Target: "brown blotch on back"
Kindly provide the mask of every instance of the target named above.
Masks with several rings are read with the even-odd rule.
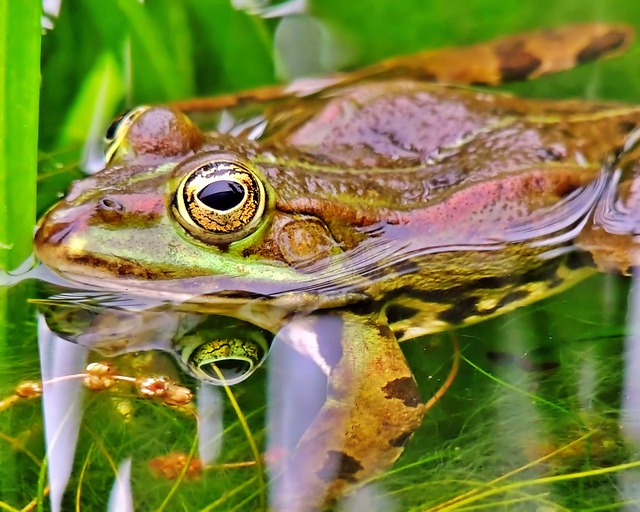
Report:
[[[397,340],[401,340],[404,336],[406,332],[406,329],[397,329],[393,331],[393,333]]]
[[[364,468],[357,459],[343,452],[334,450],[327,451],[327,457],[322,468],[315,473],[320,479],[326,482],[332,482],[338,479],[342,479],[348,482],[356,482],[355,474]]]
[[[463,297],[453,303],[454,304],[450,308],[440,312],[438,315],[438,319],[453,325],[461,324],[467,319],[473,316],[476,316],[480,314],[477,307],[479,299],[479,297],[473,295],[469,296]]]
[[[596,268],[596,264],[591,253],[587,252],[579,251],[575,251],[570,253],[569,254],[565,263],[566,267],[571,270],[577,270],[584,267],[589,267]]]
[[[406,442],[411,438],[412,432],[404,432],[395,438],[390,440],[389,443],[391,446],[400,448],[404,446]]]
[[[633,130],[636,128],[637,124],[632,121],[624,119],[618,123],[619,130],[622,134],[627,135]]]
[[[403,377],[388,382],[386,385],[381,388],[387,399],[400,399],[407,407],[417,407],[421,404],[421,400],[417,388],[415,381],[410,377]]]
[[[387,319],[390,324],[404,320],[412,318],[418,314],[421,311],[412,307],[405,306],[401,304],[390,304],[386,309],[386,313]]]
[[[626,41],[626,35],[624,32],[616,31],[611,31],[596,38],[584,48],[578,52],[576,59],[578,63],[582,63],[588,61],[596,59],[603,55],[624,45]]]
[[[524,289],[515,290],[503,296],[495,307],[490,309],[492,310],[488,313],[492,313],[508,305],[519,301],[523,301],[529,296],[530,292]]]
[[[561,182],[556,185],[555,194],[560,198],[565,198],[580,188],[580,184],[573,182],[566,180],[568,181]]]
[[[499,59],[499,70],[503,81],[522,80],[528,78],[530,74],[540,67],[542,61],[525,50],[525,45],[523,41],[514,41],[510,40],[496,46],[496,53]]]

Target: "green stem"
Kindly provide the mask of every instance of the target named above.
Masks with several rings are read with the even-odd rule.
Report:
[[[0,278],[3,269],[8,271],[16,269],[32,253],[32,240],[36,211],[37,146],[40,76],[41,0],[0,0]],[[11,357],[10,351],[17,329],[22,326],[27,309],[25,301],[16,302],[16,297],[23,298],[24,287],[16,293],[0,284],[0,361],[8,361]],[[14,491],[20,483],[17,470],[19,457],[11,452],[3,458],[0,474],[0,495],[7,499],[18,497]],[[3,390],[8,386],[6,381],[18,377],[14,375],[3,375],[4,379],[0,378]],[[5,510],[15,510],[3,500],[0,507]],[[21,341],[27,336],[25,332],[21,332]]]
[[[33,0],[22,1],[0,0],[0,195],[0,266],[6,270],[16,269],[32,252],[31,244],[36,210],[35,206],[36,188],[38,119],[40,76],[41,8],[41,2]]]

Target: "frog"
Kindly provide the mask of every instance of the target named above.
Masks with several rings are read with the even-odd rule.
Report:
[[[78,285],[154,298],[171,303],[182,315],[223,316],[257,327],[311,361],[326,378],[326,399],[285,458],[274,463],[277,484],[270,503],[277,510],[297,511],[321,509],[393,465],[424,418],[425,405],[400,346],[401,342],[486,320],[556,294],[599,271],[630,274],[637,265],[639,106],[574,100],[532,100],[487,90],[487,86],[535,78],[624,51],[633,39],[633,29],[624,25],[591,23],[525,33],[463,47],[429,50],[410,56],[392,58],[355,71],[217,97],[138,107],[119,118],[107,132],[105,169],[73,184],[68,194],[41,218],[35,236],[35,251],[41,263]],[[224,343],[213,333],[197,337],[199,321],[192,323],[185,362],[200,378],[225,383],[221,370],[230,370],[234,383],[248,377],[266,357],[265,344]]]

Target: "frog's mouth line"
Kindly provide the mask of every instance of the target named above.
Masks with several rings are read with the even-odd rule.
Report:
[[[268,317],[280,318],[295,313],[306,313],[321,309],[340,307],[350,303],[362,301],[365,297],[359,293],[341,293],[330,295],[303,290],[297,285],[269,282],[262,283],[219,275],[189,277],[159,278],[157,273],[150,274],[148,270],[133,261],[111,256],[105,258],[80,251],[70,255],[67,245],[47,246],[47,251],[36,254],[43,264],[65,280],[64,286],[74,289],[115,292],[152,299],[187,310],[195,310],[202,313],[235,316],[235,312],[251,305],[275,312]],[[127,265],[127,272],[119,272],[113,268]],[[262,326],[267,329],[273,328],[275,320]],[[132,275],[131,269],[140,270],[136,275]],[[244,319],[252,322],[253,316]],[[81,271],[90,268],[90,273]]]
[[[169,253],[166,259],[167,265],[131,257],[109,244],[101,248],[87,246],[85,229],[91,224],[87,219],[94,208],[71,207],[64,202],[55,207],[43,218],[35,235],[35,249],[37,257],[42,263],[78,286],[137,293],[141,295],[158,296],[169,302],[178,303],[187,301],[208,304],[220,304],[225,308],[231,303],[235,306],[252,301],[287,303],[285,309],[293,311],[300,306],[304,310],[319,308],[309,306],[315,304],[344,304],[342,297],[349,296],[349,303],[364,297],[351,286],[347,289],[326,285],[324,277],[309,273],[296,279],[293,270],[287,279],[278,278],[278,272],[248,272],[243,268],[234,268],[232,273],[227,273],[221,268],[218,274],[215,268],[202,268],[203,272],[199,275],[183,271],[189,265],[177,265]],[[128,242],[120,242],[118,249],[126,249],[127,244],[136,243],[136,235],[129,235]],[[157,245],[160,251],[163,243],[173,243],[161,240]],[[191,259],[192,264],[202,263],[195,259]]]

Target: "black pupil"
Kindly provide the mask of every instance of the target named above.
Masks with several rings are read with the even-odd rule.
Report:
[[[227,180],[220,180],[212,183],[203,188],[198,194],[200,201],[209,207],[216,210],[223,211],[229,210],[241,203],[246,195],[244,189],[238,182]]]
[[[219,378],[217,372],[212,368],[208,368],[205,366],[216,366],[224,378],[228,380],[234,378],[244,375],[250,370],[251,366],[248,361],[236,359],[224,359],[226,360],[221,360],[202,367],[201,369],[210,376],[215,378]]]

